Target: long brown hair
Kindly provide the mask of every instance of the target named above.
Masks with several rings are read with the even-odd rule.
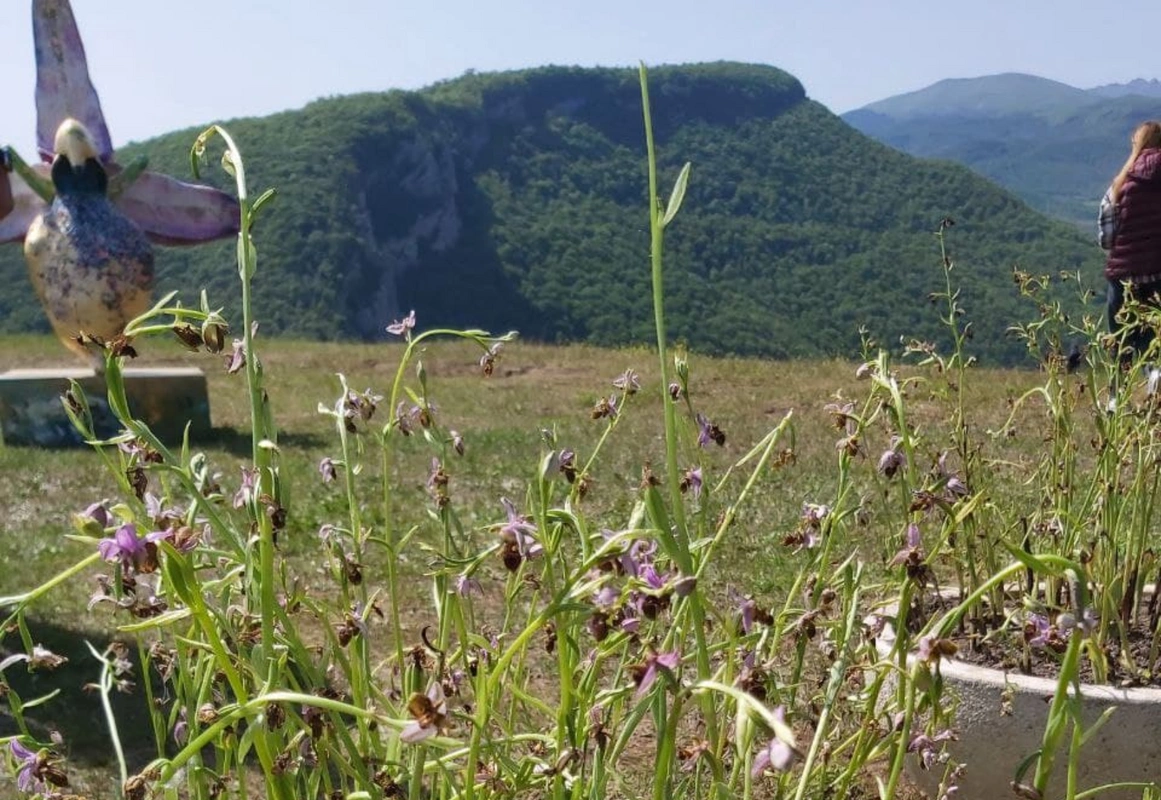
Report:
[[[1161,122],[1151,120],[1141,123],[1135,130],[1131,139],[1131,152],[1126,162],[1112,182],[1112,197],[1114,202],[1118,199],[1121,189],[1135,162],[1143,150],[1153,148],[1161,148]]]

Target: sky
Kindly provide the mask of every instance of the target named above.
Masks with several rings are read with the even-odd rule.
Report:
[[[1104,8],[1090,0],[844,0],[443,0],[137,0],[72,0],[95,85],[116,147],[175,129],[299,107],[320,97],[364,91],[419,88],[470,70],[487,71],[556,64],[609,66],[731,60],[771,64],[795,74],[812,97],[839,113],[947,78],[1025,71],[1081,87],[1161,76],[1156,39],[1161,28],[1161,2],[1128,0]],[[34,78],[29,0],[0,0],[7,14],[0,21],[0,141],[34,157]]]

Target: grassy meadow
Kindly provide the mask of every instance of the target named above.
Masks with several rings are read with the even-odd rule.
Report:
[[[608,426],[592,416],[591,409],[626,368],[640,373],[642,391],[629,399],[593,471],[595,480],[582,503],[610,529],[623,526],[647,462],[661,472],[665,458],[656,354],[649,350],[530,344],[517,341],[505,347],[490,378],[480,373],[479,348],[463,343],[433,344],[423,355],[430,395],[443,425],[463,433],[466,454],[447,464],[451,498],[465,527],[485,541],[490,526],[504,519],[499,497],[522,498],[543,454],[542,429],[555,429],[558,445],[576,449],[582,464]],[[828,404],[857,400],[867,389],[856,377],[857,360],[770,361],[690,356],[690,394],[727,436],[725,446],[700,450],[709,485],[790,412],[792,432],[777,466],[766,470],[723,544],[708,591],[724,598],[728,586],[768,603],[780,602],[797,568],[796,550],[782,541],[797,525],[804,503],[830,503],[835,476],[837,429]],[[289,487],[289,522],[279,538],[280,551],[298,575],[325,595],[329,577],[320,562],[319,526],[343,520],[347,504],[340,482],[324,484],[317,469],[323,456],[339,457],[334,420],[319,413],[319,405],[332,406],[340,393],[336,372],[345,374],[352,389],[387,394],[403,345],[315,343],[258,339],[278,427],[284,477]],[[0,597],[33,587],[88,555],[84,546],[62,537],[72,530],[71,515],[118,490],[100,458],[91,451],[0,448]],[[42,601],[31,614],[33,638],[71,660],[65,668],[45,676],[14,669],[7,674],[26,700],[55,687],[61,695],[27,714],[42,733],[57,729],[64,735],[75,784],[97,796],[108,796],[113,764],[97,695],[82,688],[98,674],[83,641],[108,642],[115,622],[107,603],[86,611],[95,571],[74,578]],[[985,443],[992,469],[1011,473],[1012,502],[1037,502],[1020,494],[1020,482],[1039,459],[1041,410],[1033,402],[1022,409],[1015,436],[987,437],[1009,417],[1011,401],[1043,378],[1036,370],[972,370],[967,402],[972,431]],[[207,372],[215,437],[200,444],[229,499],[251,454],[245,375],[227,375],[221,358],[152,344],[136,363],[197,365]],[[398,529],[417,529],[398,566],[400,579],[416,587],[400,594],[406,630],[416,633],[429,622],[431,603],[424,538],[439,536],[426,491],[430,453],[415,436],[401,444],[392,480],[397,489]],[[875,507],[886,495],[874,463],[888,442],[885,428],[880,441],[862,441],[859,474],[866,520],[854,540],[833,548],[838,560],[855,550],[878,572],[900,545],[902,532],[876,525]],[[946,376],[927,371],[909,390],[910,421],[924,432],[926,467],[937,460],[949,414]],[[59,343],[47,337],[9,337],[0,341],[3,368],[70,363]],[[128,751],[150,753],[153,745],[140,692],[113,697]],[[382,564],[364,564],[365,579],[373,585],[384,580]],[[376,497],[366,498],[367,524],[376,524]],[[393,410],[381,407],[373,422],[386,423]],[[369,450],[365,469],[378,470],[376,456]],[[8,638],[4,653],[20,648],[18,639]],[[12,732],[1,715],[0,735]],[[502,582],[503,566],[489,568]]]

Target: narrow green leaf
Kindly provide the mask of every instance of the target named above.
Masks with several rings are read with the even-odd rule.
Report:
[[[264,205],[274,198],[277,192],[273,189],[268,189],[259,196],[254,202],[251,209],[250,214],[251,217],[255,217]]]
[[[667,226],[677,214],[683,201],[686,192],[691,166],[691,162],[686,162],[683,167],[674,185],[661,223],[663,227]]]

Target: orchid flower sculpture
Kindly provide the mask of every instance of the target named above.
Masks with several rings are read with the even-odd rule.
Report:
[[[124,167],[117,164],[98,97],[89,77],[84,48],[68,0],[32,0],[37,77],[37,143],[43,163],[30,167],[10,148],[0,151],[0,243],[22,241],[31,279],[56,334],[69,349],[87,357],[80,333],[106,341],[116,338],[128,322],[149,308],[154,277],[153,243],[168,245],[196,244],[238,233],[240,215],[237,200],[210,187],[186,183],[146,170],[143,158]]]

